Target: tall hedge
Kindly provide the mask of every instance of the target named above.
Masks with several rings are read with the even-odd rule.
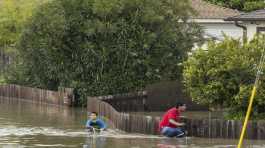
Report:
[[[21,59],[18,63],[19,67],[23,67],[18,76],[15,76],[9,79],[15,81],[16,77],[25,78],[22,83],[44,88],[55,89],[59,86],[72,87],[86,95],[102,95],[127,92],[142,89],[148,84],[162,80],[177,80],[181,75],[182,69],[181,64],[187,57],[187,53],[192,48],[194,43],[201,41],[201,29],[195,24],[185,22],[190,14],[193,13],[187,0],[181,0],[177,1],[167,0],[152,1],[146,0],[55,0],[40,7],[28,24],[20,39],[19,49]]]
[[[200,49],[194,52],[185,63],[183,77],[184,75],[184,82],[187,89],[193,100],[199,103],[209,105],[213,107],[221,106],[222,108],[227,110],[232,117],[242,118],[245,113],[252,88],[255,80],[258,64],[262,53],[265,47],[264,36],[259,38],[256,38],[244,45],[238,40],[226,38],[223,42],[219,43],[209,42],[207,50]],[[261,79],[254,105],[254,117],[262,116],[265,111],[265,86],[264,75]]]

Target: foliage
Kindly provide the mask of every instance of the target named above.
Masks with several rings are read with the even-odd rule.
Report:
[[[1,60],[0,58],[1,72],[0,76],[1,78],[1,84],[6,82],[5,78],[6,76],[11,77],[11,75],[15,75],[13,74],[18,72],[16,71],[12,71],[12,73],[11,73],[6,72],[11,70],[6,68],[8,67],[7,66],[10,61],[11,60],[17,58],[17,51],[16,46],[18,42],[22,32],[27,20],[31,17],[33,12],[35,8],[42,4],[42,3],[46,1],[32,0],[5,0],[0,2],[0,46]],[[13,65],[14,68],[17,65]]]
[[[210,3],[216,4],[230,8],[235,9],[242,11],[251,11],[265,8],[265,4],[264,0],[205,0],[210,2],[212,2]]]
[[[31,17],[33,10],[40,4],[40,0],[23,0],[23,3],[22,0],[3,0],[5,1],[1,1],[0,10],[0,49],[3,50],[11,52],[14,51],[14,48],[20,36],[26,21],[29,17]]]
[[[23,78],[21,83],[44,88],[55,89],[59,86],[70,87],[76,88],[77,92],[88,95],[102,95],[126,92],[141,89],[146,85],[161,80],[175,80],[181,76],[181,68],[180,63],[187,57],[187,53],[192,47],[194,43],[201,40],[201,29],[195,24],[188,24],[184,22],[192,12],[190,8],[189,3],[185,0],[176,1],[166,0],[157,1],[137,0],[56,0],[41,6],[28,24],[20,39],[19,49],[20,55],[19,67],[23,67],[19,73],[19,78]],[[15,82],[17,77],[12,76],[8,79]]]
[[[221,106],[224,108],[228,108],[230,116],[233,113],[237,114],[246,110],[248,104],[248,100],[254,83],[257,70],[257,66],[260,60],[261,54],[265,47],[264,37],[258,37],[244,45],[238,40],[226,38],[223,42],[219,43],[209,42],[207,51],[200,49],[196,51],[190,56],[185,64],[183,76],[184,76],[184,82],[187,89],[194,101],[212,106]],[[264,77],[262,77],[260,86],[258,90],[254,105],[254,116],[258,116],[260,113],[265,112],[264,108],[265,104],[265,91]]]

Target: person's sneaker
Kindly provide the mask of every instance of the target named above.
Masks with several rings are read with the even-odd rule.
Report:
[[[184,132],[183,132],[179,134],[175,137],[179,138],[183,137],[185,134]]]

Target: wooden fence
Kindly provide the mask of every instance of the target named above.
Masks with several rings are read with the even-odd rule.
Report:
[[[60,105],[71,106],[73,101],[74,95],[73,97],[72,90],[73,89],[67,88],[59,88],[59,91],[53,91],[35,88],[26,87],[17,85],[9,84],[7,85],[0,85],[0,95],[1,97],[12,98],[17,98],[38,103],[43,103],[56,105]]]
[[[124,113],[119,112],[113,108],[110,104],[99,99],[94,97],[88,97],[87,108],[88,111],[91,112],[95,111],[99,113],[100,116],[103,116],[110,120],[112,126],[121,130],[132,133],[155,134],[158,134],[158,125],[160,118],[155,118],[147,116],[135,115]]]
[[[179,97],[173,96],[169,96],[171,99],[165,99],[164,97],[158,96],[153,92],[143,91],[139,91],[139,92],[120,94],[104,96],[100,96],[97,98],[108,103],[114,107],[117,111],[122,112],[137,112],[142,111],[140,112],[151,111],[164,111],[166,107],[167,108],[171,107],[172,105],[173,100],[175,100],[174,102],[175,102],[177,98],[182,102],[187,104],[190,111],[191,110],[197,110],[199,109],[200,111],[204,110],[208,110],[208,108],[204,106],[197,105],[193,102],[190,100],[186,98],[178,98]],[[157,109],[160,108],[157,106],[161,106],[161,109]],[[171,103],[167,102],[171,101]]]
[[[147,94],[148,93],[146,91],[131,93],[112,95],[106,96],[101,96],[97,98],[108,103],[118,111],[123,112],[130,112],[135,111],[133,112],[142,111],[147,111],[148,109],[146,102]]]
[[[134,133],[151,134],[155,134],[155,135],[159,134],[158,127],[161,118],[152,116],[136,115],[125,113],[119,112],[106,102],[102,101],[102,97],[99,98],[95,97],[88,97],[87,108],[88,112],[96,111],[102,116],[103,116],[110,120],[112,125],[117,128],[126,132]],[[186,124],[185,128],[188,132],[188,136],[200,137],[215,138],[225,138],[229,139],[234,138],[239,138],[242,125],[242,121],[233,120],[211,119],[182,119]],[[248,125],[246,136],[246,138],[251,139],[265,139],[265,121],[260,121],[256,122],[252,121]]]

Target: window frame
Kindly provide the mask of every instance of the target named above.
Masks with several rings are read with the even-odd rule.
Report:
[[[259,33],[264,34],[265,34],[265,26],[263,27],[257,27],[257,34],[261,34]]]

